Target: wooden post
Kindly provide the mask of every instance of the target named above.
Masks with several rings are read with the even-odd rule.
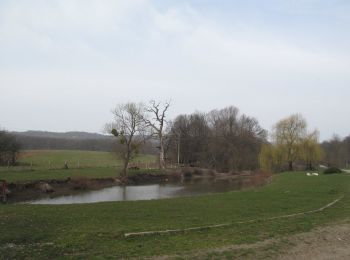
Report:
[[[179,168],[180,156],[180,143],[181,139],[179,138],[181,138],[179,134],[178,139],[178,145],[177,149],[178,147],[177,151],[178,149],[177,153],[178,152],[177,156],[178,166]]]
[[[77,167],[80,168],[80,161],[78,159]]]
[[[31,160],[30,166],[30,170],[32,170],[33,164]]]
[[[49,168],[51,171],[51,161],[49,161]]]

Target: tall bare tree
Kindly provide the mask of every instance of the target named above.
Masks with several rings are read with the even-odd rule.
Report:
[[[159,166],[160,170],[165,169],[165,154],[164,131],[166,122],[166,113],[168,109],[170,106],[170,101],[166,101],[162,103],[152,100],[149,102],[149,106],[145,109],[150,115],[151,113],[151,118],[144,117],[144,121],[147,126],[151,128],[154,136],[156,136],[159,141]]]
[[[145,110],[143,104],[130,103],[118,104],[112,112],[114,116],[114,121],[106,126],[108,131],[113,135],[119,139],[119,141],[123,148],[119,152],[124,162],[123,166],[122,175],[124,177],[126,177],[129,163],[132,158],[139,152],[140,147],[144,144],[147,137],[147,127],[144,120],[145,116]]]

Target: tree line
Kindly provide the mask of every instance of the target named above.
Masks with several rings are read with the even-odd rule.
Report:
[[[318,130],[309,130],[305,119],[299,114],[292,115],[277,122],[274,126],[269,137],[267,131],[263,129],[255,118],[240,113],[238,108],[231,106],[221,109],[216,109],[206,113],[198,112],[180,115],[173,120],[166,120],[166,113],[170,105],[169,102],[158,102],[152,101],[147,105],[140,103],[133,103],[119,104],[113,111],[114,119],[112,123],[107,124],[107,128],[123,147],[119,153],[124,162],[123,175],[127,174],[128,165],[130,161],[147,141],[153,138],[157,141],[159,168],[164,169],[166,163],[178,163],[182,165],[210,168],[222,172],[261,169],[276,172],[295,169],[310,170],[314,169],[321,163],[331,166],[348,166],[350,159],[350,137],[341,140],[337,138],[320,144]]]
[[[267,133],[259,124],[256,119],[240,113],[238,108],[231,106],[225,108],[204,113],[197,112],[189,115],[179,115],[172,123],[169,130],[167,144],[168,158],[174,161],[178,160],[179,163],[201,167],[210,168],[226,172],[230,171],[249,170],[253,170],[259,167],[258,157],[262,144],[266,142]]]
[[[341,168],[348,168],[350,165],[350,135],[344,138],[343,139],[336,135],[333,138],[327,141],[322,142],[321,146],[325,153],[324,160],[323,160],[326,165],[331,167],[333,166]]]
[[[259,165],[258,157],[262,144],[266,142],[266,132],[259,124],[257,120],[244,114],[240,114],[238,108],[232,106],[218,110],[214,110],[208,113],[195,113],[188,115],[180,115],[172,121],[166,120],[166,114],[171,102],[158,102],[152,101],[147,105],[140,103],[132,103],[120,104],[112,111],[114,118],[112,122],[106,125],[106,129],[114,136],[118,139],[120,143],[125,148],[120,151],[120,155],[124,162],[123,174],[126,176],[129,163],[132,158],[138,153],[140,148],[148,139],[155,138],[158,142],[159,166],[160,170],[165,168],[166,161],[170,161],[193,166],[211,168],[221,171],[236,171],[246,169],[257,169]]]
[[[124,160],[123,174],[126,175],[130,161],[139,153],[158,154],[159,169],[164,169],[167,163],[215,169],[221,172],[262,169],[276,172],[285,170],[302,169],[314,169],[319,164],[338,167],[350,167],[350,136],[343,139],[335,136],[330,141],[319,142],[319,132],[315,130],[309,130],[305,119],[299,114],[292,115],[277,122],[269,135],[267,131],[260,126],[258,120],[241,113],[238,108],[231,106],[221,109],[216,109],[206,113],[200,112],[179,115],[173,120],[167,119],[167,113],[170,106],[170,101],[161,102],[151,101],[147,104],[129,102],[117,105],[113,111],[113,121],[105,125],[106,129],[111,136],[100,139],[89,138],[85,139],[75,139],[18,135],[13,135],[5,131],[0,131],[0,165],[15,165],[17,160],[20,147],[24,149],[61,149],[107,151],[116,152]]]

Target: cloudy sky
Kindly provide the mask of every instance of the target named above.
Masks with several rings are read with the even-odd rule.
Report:
[[[350,121],[348,116],[350,109],[350,1],[306,0],[254,0],[250,1],[198,0],[189,1],[179,0],[126,0],[122,1],[86,0],[32,0],[14,1],[0,0],[0,127],[11,131],[36,130],[101,132],[104,124],[111,120],[111,110],[117,103],[172,99],[172,105],[169,115],[170,119],[181,113],[190,113],[196,111],[206,111],[231,105],[237,106],[244,114],[256,117],[264,128],[269,129],[276,121],[293,113],[302,113],[307,120],[310,128],[319,128],[322,139],[330,138],[335,133],[344,136],[350,134]]]

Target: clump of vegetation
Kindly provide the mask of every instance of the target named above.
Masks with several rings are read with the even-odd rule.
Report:
[[[185,167],[187,168],[183,168],[181,171],[184,177],[201,176],[214,176],[216,172],[212,169],[208,169],[196,167]]]
[[[336,167],[330,167],[324,170],[324,174],[333,174],[342,173],[342,170]]]
[[[88,178],[84,177],[76,177],[71,179],[73,189],[78,190],[85,190],[89,188],[90,184],[90,180]]]
[[[192,177],[193,173],[189,168],[185,168],[182,172],[183,172],[183,176],[187,178]]]
[[[344,138],[340,138],[340,137],[336,135],[330,140],[322,142],[322,146],[325,151],[325,157],[324,164],[333,165],[335,165],[341,168],[348,168],[350,164],[350,135]]]
[[[15,137],[5,131],[0,131],[0,165],[15,165],[17,160],[20,147],[20,145]]]

